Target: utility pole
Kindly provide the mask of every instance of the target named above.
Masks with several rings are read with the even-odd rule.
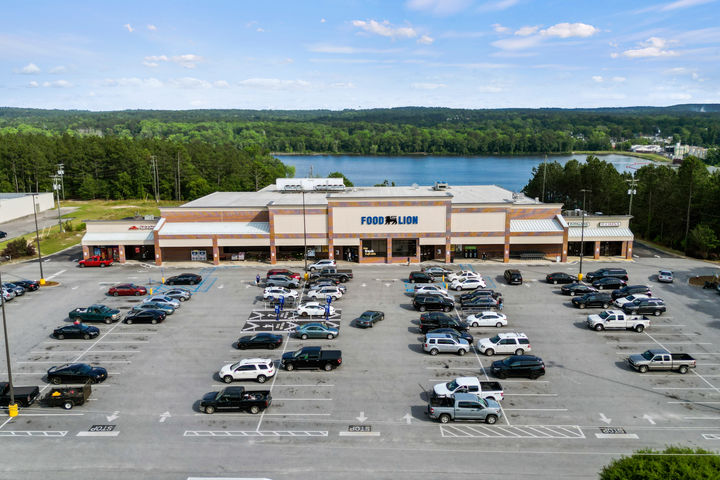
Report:
[[[687,242],[689,233],[690,215],[691,206],[692,192],[692,170],[690,173],[690,179],[689,192],[687,210],[686,217],[686,227],[684,244],[685,244],[684,250],[687,255],[688,247]]]
[[[64,189],[64,164],[61,163],[56,165],[58,169],[56,174],[60,176],[61,187],[62,193],[62,199],[65,200]]]
[[[33,197],[34,217],[36,229],[36,239],[38,256],[39,262],[40,274],[40,278],[39,282],[41,286],[45,286],[46,282],[44,278],[42,264],[42,259],[40,246],[40,242],[38,229],[37,216],[37,207],[36,198],[38,194],[37,193],[31,194]]]
[[[2,317],[7,366],[9,391],[10,397],[10,402],[8,406],[8,413],[10,417],[14,417],[18,415],[18,407],[15,402],[14,391],[12,376],[11,363],[8,338],[5,305],[4,295],[0,289],[0,305],[2,313]],[[1,272],[0,274],[0,285],[2,285]]]
[[[543,182],[542,193],[541,202],[545,202],[546,179],[546,169],[547,155],[545,155],[543,165]]]
[[[585,208],[585,198],[586,193],[592,193],[592,189],[582,189],[580,190],[583,194],[583,203],[581,225],[581,248],[579,266],[579,271],[578,280],[582,282],[582,265],[584,253],[584,237],[585,217],[586,213]]]
[[[60,185],[59,181],[60,179],[60,175],[54,175],[54,176],[49,177],[53,179],[53,187],[54,193],[57,197],[57,203],[58,223],[61,233],[64,233],[64,230],[61,219],[60,206]]]
[[[178,150],[177,155],[177,170],[176,191],[176,198],[179,202],[181,199],[181,191],[180,170],[180,153]]]
[[[158,190],[159,190],[158,174],[156,156],[154,155],[150,155],[151,163],[151,167],[153,178],[153,188],[155,196],[156,203],[159,203],[159,194]]]
[[[633,177],[631,180],[625,180],[627,181],[629,185],[628,194],[630,197],[628,215],[631,216],[632,214],[632,207],[633,197],[637,192],[636,187],[638,183],[638,180]]]

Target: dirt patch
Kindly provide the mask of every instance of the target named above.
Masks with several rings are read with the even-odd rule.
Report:
[[[690,277],[689,284],[695,286],[704,286],[706,282],[716,282],[716,283],[720,281],[720,277],[711,275],[706,275],[702,276],[698,276]]]
[[[46,280],[45,285],[39,285],[42,287],[52,287],[60,285],[59,282],[51,281],[47,281]]]

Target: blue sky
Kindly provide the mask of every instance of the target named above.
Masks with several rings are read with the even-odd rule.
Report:
[[[0,106],[96,110],[222,108],[287,109],[396,107],[409,105],[469,108],[531,107],[578,107],[720,103],[720,0],[621,1],[449,0],[168,1],[79,2],[69,1],[6,2],[0,17]]]

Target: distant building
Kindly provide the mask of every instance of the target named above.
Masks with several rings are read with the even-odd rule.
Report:
[[[699,147],[698,146],[682,145],[678,142],[675,146],[673,152],[673,159],[682,159],[689,155],[694,156],[701,159],[705,159],[707,155],[707,148]]]
[[[664,150],[662,146],[653,144],[653,145],[631,145],[631,151],[638,153],[647,153],[662,154]]]
[[[35,198],[35,203],[37,212],[45,211],[54,207],[54,193],[47,192],[35,194],[29,193],[0,193],[0,224],[23,217],[34,214],[33,203],[33,198]]]

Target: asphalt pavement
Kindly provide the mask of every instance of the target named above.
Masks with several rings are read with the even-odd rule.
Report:
[[[0,231],[7,232],[7,237],[3,241],[12,239],[36,231],[34,214],[0,224]],[[38,213],[37,218],[38,227],[40,230],[54,226],[58,224],[58,213],[56,208]],[[61,207],[60,212],[61,216],[74,212],[78,207]]]

